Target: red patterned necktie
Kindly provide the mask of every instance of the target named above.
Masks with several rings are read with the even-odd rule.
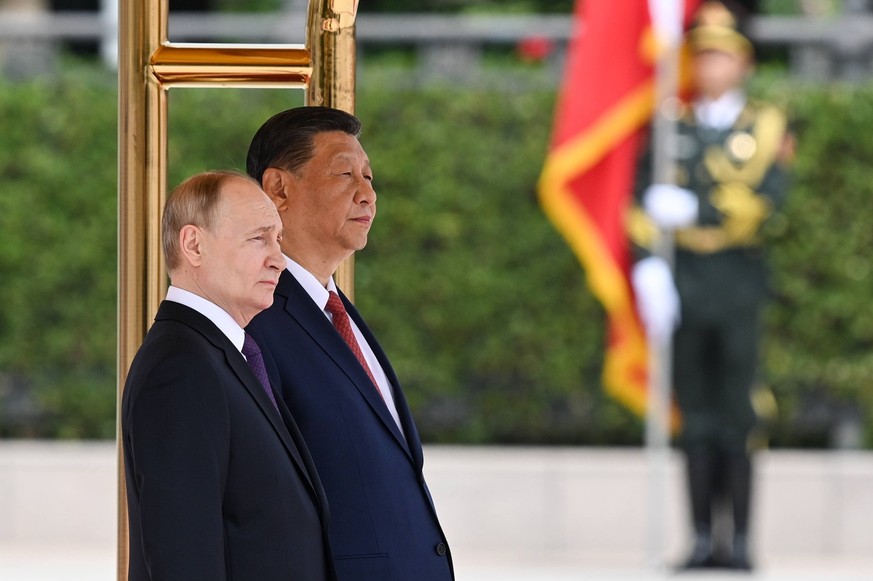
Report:
[[[348,315],[342,301],[336,292],[329,291],[329,299],[326,308],[331,314],[334,327],[345,341],[363,368],[381,396],[382,393],[364,357],[351,327]]]

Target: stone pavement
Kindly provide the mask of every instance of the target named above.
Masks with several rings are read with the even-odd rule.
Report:
[[[801,562],[768,566],[750,574],[719,572],[673,574],[669,572],[629,568],[584,565],[553,565],[525,563],[501,564],[474,559],[466,562],[459,562],[456,567],[457,581],[746,581],[870,581],[873,577],[873,567],[868,563],[845,563]],[[13,543],[0,543],[0,581],[115,581],[115,547],[71,544],[44,546],[36,546]]]
[[[673,454],[659,470],[664,481],[657,495],[650,485],[653,470],[645,450],[596,448],[500,448],[449,446],[427,446],[425,472],[454,555],[458,581],[496,581],[635,580],[718,581],[751,579],[765,581],[873,581],[873,452],[820,452],[776,451],[760,455],[756,496],[754,554],[761,557],[759,570],[750,576],[720,572],[677,575],[644,567],[656,539],[659,553],[672,563],[688,546],[680,460]],[[116,449],[113,442],[76,443],[0,441],[0,581],[115,581],[117,480]]]

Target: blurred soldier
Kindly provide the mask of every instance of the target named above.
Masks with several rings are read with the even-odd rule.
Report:
[[[682,416],[681,446],[685,454],[694,537],[693,549],[683,567],[692,569],[721,566],[750,571],[748,532],[752,473],[750,435],[757,419],[749,396],[756,377],[762,306],[768,295],[762,228],[769,217],[780,207],[787,189],[786,163],[792,151],[784,114],[773,106],[749,100],[742,88],[753,67],[753,47],[739,31],[737,8],[708,0],[702,4],[688,38],[693,57],[695,98],[677,124],[677,146],[670,160],[672,184],[650,184],[650,159],[644,159],[639,172],[637,204],[629,213],[630,234],[640,253],[631,273],[639,313],[651,338],[663,340],[673,334],[674,393]],[[725,499],[732,510],[733,539],[727,539],[727,555],[722,557],[713,538],[713,508]],[[676,234],[675,278],[665,258],[648,254],[658,229]]]

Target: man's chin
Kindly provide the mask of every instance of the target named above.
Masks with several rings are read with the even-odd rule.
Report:
[[[256,311],[253,316],[255,316],[259,313],[269,308],[273,304],[274,298],[272,292],[269,296],[261,297],[254,306]]]

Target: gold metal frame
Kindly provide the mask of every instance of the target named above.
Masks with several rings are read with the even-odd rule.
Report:
[[[159,225],[167,188],[167,104],[169,87],[281,87],[305,89],[307,104],[328,106],[354,113],[355,65],[355,23],[358,0],[309,0],[305,45],[175,44],[168,41],[168,0],[138,0],[119,3],[119,177],[118,414],[127,371],[166,290],[166,272],[161,253]],[[118,580],[126,581],[128,570],[128,526],[122,446],[118,442]],[[341,265],[336,278],[347,294],[353,294],[353,263],[350,258]]]

